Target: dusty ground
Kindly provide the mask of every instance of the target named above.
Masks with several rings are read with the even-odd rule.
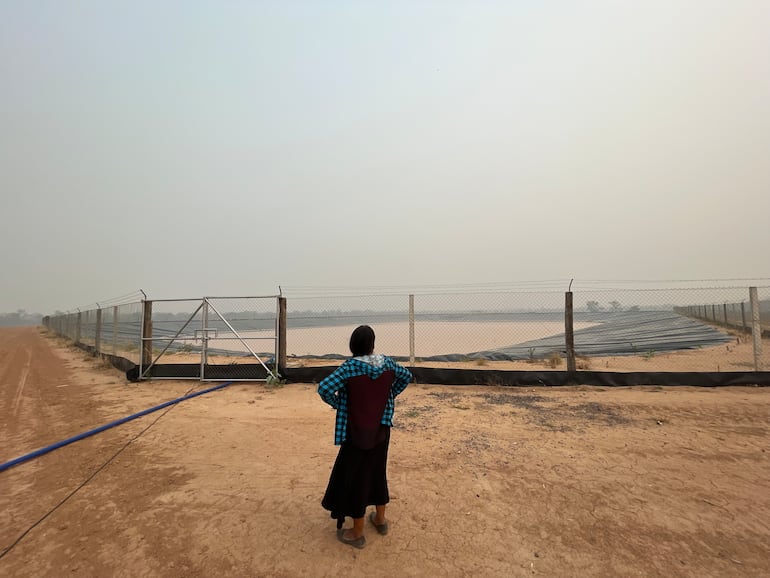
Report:
[[[758,388],[572,388],[568,389],[410,386],[399,400],[390,448],[391,533],[383,538],[367,527],[367,548],[357,551],[336,541],[333,522],[319,504],[336,451],[332,444],[333,412],[319,401],[312,385],[291,385],[276,389],[254,384],[235,384],[106,431],[0,473],[0,576],[321,576],[363,574],[374,576],[757,576],[770,574],[770,390]],[[131,384],[118,372],[34,328],[0,330],[0,462],[208,385],[171,381]]]

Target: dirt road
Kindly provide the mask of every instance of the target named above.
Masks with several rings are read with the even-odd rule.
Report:
[[[235,384],[109,430],[0,473],[0,576],[329,576],[360,574],[375,576],[757,576],[770,574],[770,390],[755,388],[572,388],[568,389],[410,386],[399,399],[390,453],[391,533],[384,538],[368,527],[366,548],[358,551],[335,541],[334,524],[319,504],[334,459],[332,411],[320,402],[312,385],[291,385],[277,389],[255,384]],[[0,462],[206,386],[192,382],[161,381],[129,385],[119,372],[35,328],[0,329]]]

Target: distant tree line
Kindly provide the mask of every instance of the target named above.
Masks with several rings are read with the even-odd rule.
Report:
[[[0,326],[4,327],[15,326],[21,326],[38,325],[41,323],[42,315],[38,313],[29,313],[22,309],[18,309],[17,311],[10,313],[0,313]]]

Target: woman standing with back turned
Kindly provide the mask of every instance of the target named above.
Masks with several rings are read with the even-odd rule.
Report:
[[[375,334],[371,327],[364,325],[355,329],[350,338],[350,349],[353,356],[319,384],[318,392],[324,402],[336,410],[335,445],[341,445],[322,504],[337,521],[337,536],[340,541],[358,548],[363,548],[365,543],[364,527],[367,505],[375,505],[375,511],[370,514],[369,519],[380,535],[388,533],[388,523],[385,517],[385,507],[389,501],[386,468],[395,397],[401,393],[412,379],[412,374],[389,357],[374,353]],[[345,516],[353,517],[353,529],[342,530]]]

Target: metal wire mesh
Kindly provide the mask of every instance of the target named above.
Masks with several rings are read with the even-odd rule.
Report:
[[[541,288],[521,291],[491,289],[481,291],[455,290],[415,293],[353,294],[288,297],[286,339],[289,366],[335,364],[349,355],[348,339],[357,325],[371,324],[377,336],[376,350],[417,365],[528,370],[566,370],[565,292]],[[592,288],[589,284],[572,291],[574,340],[577,370],[628,371],[748,371],[770,367],[770,286],[756,287],[757,324],[748,287]],[[204,378],[208,368],[229,368],[228,377],[235,379],[254,378],[246,366],[260,364],[275,369],[278,343],[276,297],[223,297],[191,300],[164,300],[151,302],[150,342],[153,364],[199,364]],[[142,363],[143,301],[49,317],[47,323],[53,331],[74,341],[126,359],[136,364]]]
[[[581,318],[596,325],[575,332],[575,351],[578,357],[578,369],[593,369],[609,371],[746,371],[752,358],[751,348],[740,342],[740,337],[703,319],[698,319],[685,313],[691,303],[714,303],[748,296],[748,288],[720,287],[716,288],[656,289],[618,289],[575,292],[575,319]]]
[[[287,342],[290,364],[307,365],[348,356],[348,336],[357,325],[368,324],[376,330],[376,351],[424,365],[478,368],[537,369],[566,370],[565,299],[564,291],[503,292],[505,291],[424,293],[411,296],[407,294],[332,296],[289,298]],[[748,308],[749,288],[743,287],[640,289],[589,289],[573,291],[574,346],[577,370],[630,371],[745,371],[755,368],[755,353],[742,318],[738,323],[740,307]],[[762,326],[767,330],[770,319],[770,289],[759,287]],[[770,362],[767,344],[759,358],[765,368]],[[696,307],[706,314],[700,316],[692,314]]]
[[[152,343],[152,364],[156,366],[170,364],[198,364],[200,368],[196,376],[205,379],[216,379],[217,375],[227,375],[227,379],[254,379],[254,369],[245,366],[257,364],[274,369],[277,343],[276,322],[277,306],[275,297],[218,297],[192,300],[164,300],[152,302],[152,336],[144,339]],[[227,366],[227,373],[216,369]]]
[[[75,340],[75,335],[73,319],[78,314],[65,314],[67,313],[56,316],[51,316],[48,320],[48,327],[60,336],[65,337],[71,340]]]
[[[454,294],[425,294],[415,296],[415,357],[424,361],[475,361],[475,365],[483,365],[483,360],[506,359],[526,359],[531,353],[522,343],[564,331],[563,292],[537,292],[505,293],[493,292],[488,293]]]
[[[211,368],[208,375],[216,375],[218,367],[229,366],[227,375],[235,379],[248,379],[254,377],[254,371],[246,366],[259,363],[268,367],[271,371],[276,369],[277,334],[276,329],[277,303],[275,297],[255,298],[211,298],[207,299],[208,313],[208,327],[215,332],[209,335],[207,354],[207,366]]]
[[[348,338],[353,329],[361,323],[374,327],[377,337],[377,350],[399,358],[414,357],[416,361],[464,361],[489,358],[497,349],[514,347],[516,343],[557,333],[564,328],[563,293],[549,292],[531,293],[482,292],[478,293],[426,293],[415,295],[380,295],[289,299],[287,346],[289,354],[296,358],[348,355]],[[518,358],[525,358],[529,350],[522,347]],[[513,352],[508,356],[517,357]]]
[[[288,299],[287,307],[287,353],[290,358],[308,358],[328,356],[349,356],[348,339],[353,329],[362,324],[372,325],[377,332],[378,350],[387,351],[394,356],[408,354],[408,324],[408,295],[346,295]]]
[[[80,343],[87,345],[94,347],[96,343],[97,323],[97,310],[82,311],[80,326]]]
[[[696,303],[691,303],[684,307],[677,310],[683,314],[717,325],[740,330],[747,333],[751,332],[752,326],[752,313],[749,293],[747,289],[743,294],[725,294],[723,299],[703,299]],[[757,287],[760,321],[760,325],[763,331],[770,331],[770,287]]]
[[[151,343],[153,360],[160,356],[159,363],[192,363],[199,362],[201,351],[201,330],[204,325],[201,299],[153,301],[151,318],[152,324]]]
[[[111,345],[115,355],[126,358],[134,363],[139,363],[141,356],[142,309],[142,302],[137,303],[130,303],[117,306],[117,329],[113,325],[111,337],[112,341]],[[113,322],[114,320],[114,309],[113,311]]]
[[[130,303],[107,308],[90,310],[48,317],[48,327],[58,334],[80,344],[92,347],[99,353],[117,355],[138,363],[140,355],[142,309],[142,303]]]

